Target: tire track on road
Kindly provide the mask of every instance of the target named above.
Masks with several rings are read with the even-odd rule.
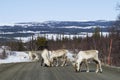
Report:
[[[9,68],[9,69],[6,70],[1,73],[3,75],[0,75],[0,79],[3,80],[10,80],[10,79],[14,80],[14,78],[16,75],[17,73],[18,75],[19,70],[27,63],[16,63],[18,64],[14,66]]]
[[[73,67],[72,66],[68,66],[62,67],[61,66],[57,67],[44,67],[40,66],[40,62],[32,62],[28,63],[19,63],[13,64],[13,67],[12,64],[9,64],[3,67],[0,67],[0,69],[5,69],[6,66],[6,70],[1,71],[0,74],[0,80],[119,80],[120,78],[119,74],[120,72],[119,72],[115,70],[111,70],[110,68],[104,67],[103,68],[103,73],[96,73],[93,71],[95,68],[95,66],[90,65],[90,70],[92,71],[88,73],[84,70],[81,72],[75,72]]]

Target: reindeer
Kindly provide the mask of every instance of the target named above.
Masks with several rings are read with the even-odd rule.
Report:
[[[39,56],[36,52],[30,51],[29,52],[29,59],[33,61],[39,61]]]
[[[96,73],[98,73],[99,69],[101,73],[102,72],[101,63],[101,62],[98,57],[98,50],[87,50],[85,51],[79,51],[79,53],[77,54],[75,62],[74,67],[77,73],[77,71],[80,71],[82,62],[85,62],[86,63],[87,71],[88,73],[89,71],[89,69],[87,61],[91,59],[93,59],[93,62],[94,60],[97,65]]]
[[[53,67],[54,61],[55,58],[57,63],[56,62],[56,66],[60,65],[58,64],[58,60],[60,57],[63,61],[62,65],[60,66],[65,66],[67,59],[67,54],[68,50],[64,49],[61,49],[57,50],[49,51],[50,55],[50,61]]]
[[[41,66],[46,66],[50,67],[51,66],[50,57],[49,51],[46,49],[44,49],[41,54]]]

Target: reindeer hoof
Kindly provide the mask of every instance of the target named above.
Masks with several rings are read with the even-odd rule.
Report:
[[[89,72],[89,70],[85,71],[88,72]]]
[[[98,70],[95,72],[98,73]]]

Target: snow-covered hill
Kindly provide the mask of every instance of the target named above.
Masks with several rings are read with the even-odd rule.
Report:
[[[0,39],[2,38],[7,39],[11,39],[9,38],[15,39],[24,38],[28,38],[32,36],[45,35],[47,34],[48,36],[47,38],[52,35],[62,34],[67,35],[77,35],[86,36],[82,34],[85,33],[85,34],[89,33],[89,34],[93,33],[95,28],[98,27],[99,27],[104,34],[108,32],[108,28],[111,27],[114,22],[115,21],[104,21],[98,20],[100,21],[53,21],[37,22],[25,22],[17,23],[9,25],[1,25],[0,28]]]

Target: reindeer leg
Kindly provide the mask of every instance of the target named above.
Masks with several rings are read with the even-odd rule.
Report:
[[[98,73],[99,69],[99,64],[98,59],[94,59],[94,61],[96,64],[96,73]]]
[[[44,60],[42,57],[41,62],[41,66],[43,66]]]
[[[99,59],[95,59],[95,61],[97,65],[96,73],[98,73],[99,69],[100,69],[101,74],[102,72],[101,63]]]
[[[96,73],[98,73],[99,69],[99,64],[97,62],[97,66]]]
[[[65,64],[65,58],[64,60],[61,66],[64,66]]]
[[[58,63],[58,58],[56,58],[56,66],[60,65]]]
[[[65,66],[65,64],[68,65],[66,64],[67,60],[67,57],[66,57],[62,60],[64,60],[61,66]]]
[[[77,69],[75,70],[80,71],[80,66],[81,62],[78,62],[77,65]]]
[[[101,62],[99,59],[98,61],[100,72],[101,73],[102,73]]]
[[[89,72],[89,67],[86,59],[85,62],[85,63],[87,71],[85,72]]]
[[[81,62],[80,65],[80,73],[81,71],[83,62]]]

